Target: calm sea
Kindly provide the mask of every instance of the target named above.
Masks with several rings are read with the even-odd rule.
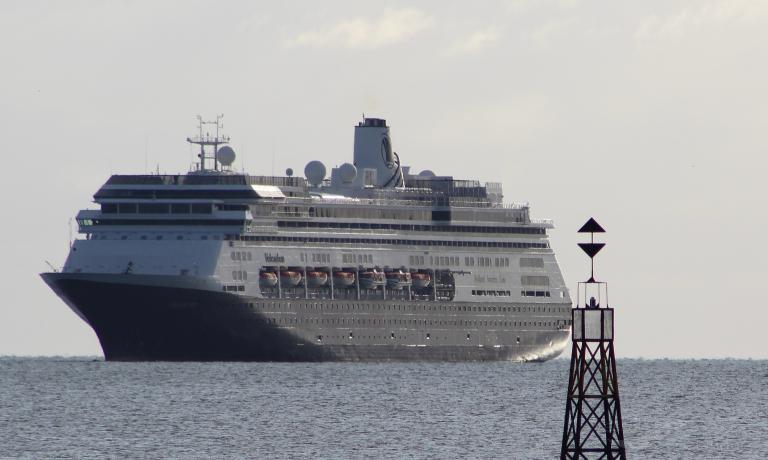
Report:
[[[0,358],[0,458],[487,458],[537,459],[558,457],[563,421],[568,362],[562,359],[546,363],[399,364],[153,363],[106,363],[99,359],[25,358]],[[712,360],[690,361],[660,360],[620,360],[618,366],[626,442],[630,458],[768,458],[768,361]]]

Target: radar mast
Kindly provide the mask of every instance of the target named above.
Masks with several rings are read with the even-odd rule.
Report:
[[[200,146],[198,172],[205,172],[210,170],[206,168],[206,159],[213,160],[213,171],[219,171],[218,151],[219,145],[229,144],[230,137],[225,135],[220,135],[220,129],[223,129],[223,114],[218,114],[215,121],[204,121],[201,116],[197,115],[199,134],[196,136],[186,138],[188,143]],[[204,135],[204,128],[207,124],[215,127],[215,134],[212,136],[207,130]],[[206,146],[212,146],[212,152],[206,152]]]

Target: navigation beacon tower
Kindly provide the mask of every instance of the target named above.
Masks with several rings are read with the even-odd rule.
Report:
[[[576,307],[572,309],[572,349],[561,452],[560,459],[582,459],[589,458],[612,459],[626,459],[613,341],[614,335],[614,309],[609,307],[607,283],[594,280],[594,257],[606,244],[594,242],[594,233],[602,233],[606,231],[591,217],[578,232],[591,234],[591,242],[578,244],[591,259],[591,275],[588,281],[578,283]]]

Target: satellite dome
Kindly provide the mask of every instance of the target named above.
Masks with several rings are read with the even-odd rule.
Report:
[[[313,160],[306,165],[304,170],[305,176],[310,184],[316,186],[320,184],[324,179],[326,175],[326,169],[323,163],[317,160]]]
[[[292,168],[287,168],[285,172],[288,177],[289,177],[293,176],[294,172]]]
[[[234,151],[231,147],[227,146],[222,146],[224,147],[219,148],[216,154],[216,157],[219,163],[224,166],[230,166],[234,163],[236,156]]]
[[[424,177],[434,177],[436,176],[434,172],[430,170],[424,170],[419,173],[419,176]]]
[[[355,179],[357,175],[357,168],[353,164],[347,163],[343,163],[339,168],[339,175],[343,183],[348,184],[352,183]]]

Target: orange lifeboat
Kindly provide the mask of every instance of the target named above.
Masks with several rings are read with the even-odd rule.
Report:
[[[401,290],[406,288],[411,285],[412,279],[411,274],[407,272],[399,271],[395,271],[391,272],[386,273],[387,288],[395,290]]]
[[[386,281],[385,274],[382,272],[378,272],[375,270],[370,271],[360,272],[360,287],[367,289],[377,289],[385,285]]]
[[[426,273],[411,273],[412,283],[413,287],[417,289],[421,289],[429,287],[431,283],[431,276]]]
[[[333,273],[333,281],[335,286],[342,287],[349,287],[353,285],[355,281],[355,277],[354,273],[343,271],[337,271]]]
[[[268,271],[260,271],[259,276],[259,282],[260,286],[265,287],[273,287],[277,285],[277,276],[274,272]]]
[[[307,274],[307,282],[309,287],[319,287],[323,286],[327,283],[328,279],[328,273],[321,271],[308,271]]]
[[[280,280],[283,287],[294,287],[298,285],[301,281],[302,277],[301,273],[291,270],[284,270],[280,272]]]

